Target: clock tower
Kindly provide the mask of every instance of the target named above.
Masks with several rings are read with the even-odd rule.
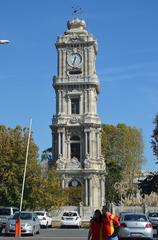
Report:
[[[67,22],[67,29],[63,35],[58,37],[56,42],[57,56],[57,73],[53,80],[53,85],[56,95],[56,113],[53,117],[51,126],[52,132],[53,163],[55,164],[60,175],[61,183],[62,188],[69,187],[81,187],[82,191],[82,201],[84,206],[97,207],[95,208],[103,206],[105,195],[105,163],[101,153],[101,124],[100,119],[97,113],[97,99],[99,92],[99,80],[95,69],[97,50],[97,42],[93,37],[86,29],[86,25],[85,21],[76,18]]]

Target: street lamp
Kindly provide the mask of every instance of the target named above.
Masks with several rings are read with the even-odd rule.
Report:
[[[0,44],[7,44],[11,42],[8,40],[0,40]]]

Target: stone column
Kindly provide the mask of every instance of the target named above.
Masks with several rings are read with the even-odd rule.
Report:
[[[62,102],[63,100],[63,114],[66,114],[66,106],[65,102],[66,104],[65,99],[65,91],[63,91],[63,96],[62,96],[63,98]]]
[[[72,114],[71,113],[71,100],[69,95],[68,97],[68,115]]]
[[[62,188],[66,187],[65,186],[65,181],[63,177],[62,179]]]
[[[92,108],[93,100],[92,93],[92,89],[89,89],[89,111],[92,115],[93,109]]]
[[[61,113],[63,113],[63,91],[61,89]]]
[[[93,87],[92,92],[92,113],[95,114],[96,112],[95,99],[95,91]]]
[[[105,196],[105,182],[103,178],[101,180],[101,206],[105,205],[104,204]]]
[[[58,133],[58,155],[62,154],[61,153],[61,136],[59,131]]]
[[[65,66],[66,62],[66,50],[64,48],[63,53],[63,77],[65,77],[66,65]]]
[[[71,159],[70,154],[70,136],[66,137],[68,138],[67,145],[67,158],[70,163],[70,157]]]
[[[62,75],[61,70],[62,57],[62,53],[60,49],[59,48],[58,55],[58,73],[59,77]]]
[[[87,90],[84,90],[84,113],[86,114],[88,110],[87,109]]]
[[[90,113],[90,90],[88,90],[87,93],[87,112]]]
[[[81,93],[80,98],[80,114],[83,114],[83,95]]]
[[[87,63],[89,63],[89,48],[87,46],[86,51],[87,59]],[[87,76],[91,75],[90,74],[89,69],[89,64],[87,64]]]
[[[62,91],[58,90],[58,106],[59,104],[58,114],[61,114],[61,92]]]
[[[64,73],[63,64],[63,56],[64,52],[62,48],[61,53],[61,60],[60,64],[61,62],[60,67],[61,71],[61,75],[62,77]]]
[[[58,113],[58,92],[56,90],[56,116]]]
[[[87,48],[83,48],[85,49],[84,52],[84,67],[85,65],[84,70],[85,76],[87,76],[87,64],[88,66],[87,62],[88,63],[87,59],[88,61],[87,56]]]
[[[92,197],[93,199],[93,195],[92,192],[93,194],[92,189],[92,178],[89,178],[89,203],[90,207],[93,206],[92,202],[93,204],[93,200]]]
[[[85,131],[85,156],[88,152],[87,151],[87,131]]]
[[[90,128],[89,137],[89,151],[90,157],[91,159],[93,155],[92,150],[93,152],[93,145],[92,147],[93,142],[93,138],[92,131]]]
[[[89,179],[85,178],[85,205],[88,206],[88,180]]]
[[[97,154],[96,155],[97,159],[98,159],[100,155],[99,154],[99,132],[97,130],[96,142]]]
[[[63,135],[62,140],[63,152],[63,156],[65,159],[65,129],[63,129]]]

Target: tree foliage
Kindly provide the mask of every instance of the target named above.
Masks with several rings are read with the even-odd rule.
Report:
[[[1,124],[0,129],[0,170],[1,168],[0,175],[0,205],[12,205],[19,206],[21,192],[23,175],[25,159],[26,155],[26,149],[28,137],[28,129],[24,128],[23,130],[19,125],[15,129],[7,128]],[[30,171],[34,169],[37,162],[38,154],[38,149],[33,140],[31,135],[30,142],[30,146],[28,160],[28,166],[27,175],[29,175]]]
[[[140,180],[138,185],[140,190],[141,190],[142,195],[146,195],[145,194],[149,195],[153,192],[158,193],[158,172],[150,172],[144,179]]]
[[[65,195],[67,198],[66,205],[76,206],[79,205],[82,200],[82,191],[81,187],[68,187],[70,188],[65,188],[64,191],[65,191]]]
[[[151,137],[151,143],[153,151],[153,153],[156,157],[156,163],[158,163],[158,113],[155,117],[154,121],[153,122],[155,126],[153,132],[152,136]]]
[[[0,125],[0,186],[0,205],[4,205],[6,206],[13,205],[19,207],[20,205],[21,193],[25,161],[29,130],[26,128],[21,128],[20,126],[16,126],[14,129],[5,127],[4,125]],[[26,173],[25,186],[23,200],[23,209],[51,209],[52,206],[57,207],[55,206],[63,205],[67,200],[66,194],[61,188],[59,182],[59,178],[54,168],[49,170],[41,165],[38,156],[38,148],[33,139],[32,134],[31,135],[29,149],[27,169]]]
[[[114,183],[122,180],[127,183],[129,187],[127,192],[129,193],[133,191],[133,180],[136,175],[140,171],[142,163],[144,162],[143,151],[143,143],[141,131],[136,128],[127,126],[125,124],[111,125],[104,124],[102,127],[102,153],[105,159],[107,175],[106,176],[106,196],[107,200],[113,201],[117,201],[119,197],[114,187]]]
[[[142,194],[146,194],[149,195],[153,192],[158,193],[158,172],[151,172],[153,173],[149,173],[144,179],[139,182],[139,188],[141,189],[142,193]],[[156,163],[158,163],[158,114],[156,114],[154,121],[153,120],[154,126],[153,133],[151,137],[151,146],[153,150],[153,154],[155,155],[156,159]]]

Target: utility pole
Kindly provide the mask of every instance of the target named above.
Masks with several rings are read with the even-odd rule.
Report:
[[[0,44],[7,44],[11,42],[8,40],[0,40]]]

